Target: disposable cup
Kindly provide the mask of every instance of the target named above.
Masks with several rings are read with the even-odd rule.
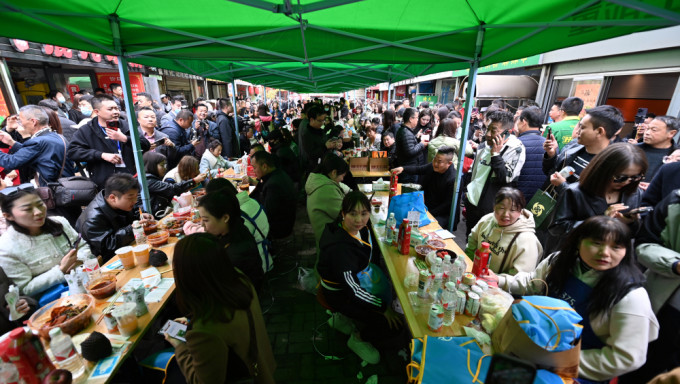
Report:
[[[118,325],[118,328],[121,335],[127,337],[134,335],[137,331],[138,326],[138,322],[137,317],[135,313],[136,305],[135,303],[125,303],[118,306],[112,310],[111,314],[115,318]]]
[[[133,253],[133,249],[130,245],[119,249],[114,252],[119,258],[123,265],[124,269],[131,269],[135,267],[135,259]]]
[[[143,244],[133,247],[133,253],[136,260],[136,264],[143,267],[147,267],[149,264],[149,256],[150,244]]]

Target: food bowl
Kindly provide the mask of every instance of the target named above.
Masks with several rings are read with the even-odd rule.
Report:
[[[144,232],[147,236],[157,231],[158,227],[158,224],[156,220],[150,220],[146,222],[143,225]]]
[[[183,232],[183,228],[184,223],[188,220],[183,219],[179,219],[174,217],[167,217],[161,220],[161,227],[168,230],[170,236],[180,236]]]
[[[444,249],[446,246],[445,242],[441,240],[437,239],[431,239],[426,242],[427,244],[428,245],[435,249]]]
[[[189,206],[178,209],[177,211],[173,212],[173,217],[179,219],[189,219],[191,216],[191,211],[192,207]]]
[[[249,190],[250,186],[250,184],[246,183],[239,183],[238,186],[239,189],[243,191]]]
[[[162,245],[167,243],[169,235],[169,231],[167,230],[162,230],[148,236],[147,239],[148,243],[152,245],[154,247],[158,247]]]
[[[51,302],[40,308],[32,315],[28,321],[28,326],[46,340],[50,340],[49,331],[55,327],[61,328],[62,332],[66,333],[72,336],[78,333],[87,327],[90,323],[94,309],[95,301],[94,297],[88,294],[77,294],[64,297]],[[69,314],[69,308],[78,308],[78,310]]]
[[[89,293],[96,299],[101,300],[109,297],[116,292],[116,286],[117,280],[115,274],[105,274],[101,276],[101,277],[91,281],[87,284],[86,288]]]
[[[424,259],[428,253],[436,249],[426,244],[422,244],[420,245],[416,245],[415,248],[416,254],[417,254],[419,258]]]
[[[443,249],[437,250],[438,249],[433,249],[433,251],[428,253],[425,258],[425,260],[428,266],[432,266],[435,262],[435,258],[439,258],[443,260],[446,254],[449,254],[451,257],[451,262],[454,262],[457,258],[458,256],[451,250],[447,249]]]

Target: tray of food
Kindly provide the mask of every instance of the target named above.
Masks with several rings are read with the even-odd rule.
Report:
[[[94,297],[88,294],[77,294],[60,298],[47,304],[39,309],[32,315],[28,321],[28,326],[45,339],[49,339],[49,331],[55,327],[61,328],[62,332],[66,333],[70,335],[74,335],[86,328],[90,323],[94,308],[95,301]]]

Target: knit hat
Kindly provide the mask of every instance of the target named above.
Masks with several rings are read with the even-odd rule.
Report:
[[[162,266],[166,264],[168,259],[167,255],[163,251],[155,249],[151,249],[149,253],[149,264],[154,267],[158,267]]]
[[[112,346],[109,339],[101,333],[93,331],[89,337],[81,343],[82,355],[86,360],[96,362],[112,354]]]

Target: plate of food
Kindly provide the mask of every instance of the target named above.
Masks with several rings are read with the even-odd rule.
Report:
[[[55,327],[59,327],[63,332],[72,336],[78,333],[87,327],[90,323],[94,308],[95,301],[94,297],[88,294],[77,294],[60,298],[47,304],[39,309],[32,315],[28,321],[28,326],[39,334],[43,339],[49,340],[49,331]]]

